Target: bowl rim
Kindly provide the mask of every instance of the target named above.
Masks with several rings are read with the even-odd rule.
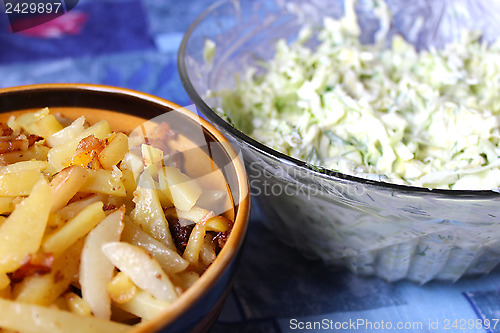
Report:
[[[244,166],[239,155],[223,134],[207,121],[195,113],[168,100],[149,94],[125,88],[103,85],[79,83],[49,83],[42,84],[25,85],[0,89],[0,103],[3,94],[34,90],[69,91],[82,91],[123,95],[151,102],[163,108],[171,110],[177,110],[190,119],[201,124],[218,142],[223,143],[224,149],[229,156],[236,175],[238,187],[238,209],[236,213],[233,227],[226,243],[214,261],[194,284],[189,288],[173,303],[174,305],[147,321],[131,328],[133,333],[156,331],[166,327],[184,314],[203,297],[217,283],[218,279],[235,259],[243,244],[248,227],[250,214],[250,198],[249,185]]]
[[[305,161],[290,156],[268,146],[254,139],[238,129],[225,120],[210,107],[196,90],[193,85],[187,70],[188,66],[186,62],[187,56],[187,48],[193,34],[200,24],[213,12],[220,7],[227,4],[231,4],[236,7],[235,1],[239,3],[239,0],[219,0],[213,4],[200,14],[191,24],[186,31],[184,35],[179,48],[177,60],[181,81],[187,93],[202,114],[206,116],[211,122],[234,138],[269,158],[273,159],[281,163],[294,166],[299,169],[310,173],[314,176],[333,181],[342,181],[382,189],[396,191],[403,193],[417,195],[436,195],[441,197],[445,197],[476,200],[499,196],[499,192],[492,190],[463,190],[441,189],[421,187],[386,182],[368,179],[343,173],[322,167],[313,165]]]

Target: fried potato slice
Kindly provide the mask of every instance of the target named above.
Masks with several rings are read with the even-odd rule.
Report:
[[[94,193],[98,193],[124,197],[126,196],[126,189],[124,184],[121,178],[121,172],[116,173],[114,170],[107,170],[102,169],[98,170],[88,170],[88,178],[80,190],[81,192]]]
[[[158,174],[159,183],[162,191],[167,190],[175,206],[180,209],[186,211],[190,210],[196,203],[202,192],[202,189],[198,182],[180,171],[178,168],[170,167],[163,167]]]
[[[55,257],[61,254],[79,239],[89,233],[99,222],[103,220],[106,216],[103,210],[103,202],[95,202],[88,206],[72,219],[67,222],[63,227],[48,235],[44,240],[42,246],[43,251],[47,253],[53,253]]]
[[[34,112],[28,112],[18,116],[16,120],[20,127],[27,131],[27,132],[32,134],[36,134],[38,133],[33,133],[31,130],[32,125],[48,115],[49,113],[49,107],[48,109],[47,107]]]
[[[59,121],[58,121],[54,115],[49,114],[35,122],[29,127],[29,131],[34,134],[38,135],[44,138],[46,138],[63,129],[63,127]]]
[[[39,182],[42,179],[46,180],[39,170],[33,169],[26,169],[28,170],[10,172],[0,174],[0,196],[8,196],[13,197],[22,196],[26,196],[30,194],[35,184]]]
[[[191,233],[184,252],[183,257],[191,263],[196,266],[198,262],[201,250],[203,245],[206,232],[206,221],[210,218],[214,216],[214,212],[209,212],[200,220],[196,223]]]
[[[0,154],[0,164],[8,164],[15,163],[21,161],[27,161],[34,160],[43,161],[47,161],[48,157],[48,153],[50,149],[49,147],[35,143],[35,144],[30,147],[25,151],[16,151],[8,153]]]
[[[185,270],[188,267],[189,263],[176,252],[167,247],[166,245],[160,242],[148,234],[135,224],[129,221],[124,221],[124,228],[121,239],[122,241],[139,246],[143,248],[154,257],[165,271],[175,273]]]
[[[130,326],[96,318],[80,316],[67,311],[35,305],[16,302],[4,299],[0,299],[0,327],[16,331],[31,333],[62,333],[67,332],[80,333],[86,333],[90,332],[97,333],[107,333],[112,332],[117,333],[130,331],[133,328]]]
[[[50,185],[53,195],[53,202],[51,211],[56,212],[65,206],[69,201],[80,189],[85,183],[88,177],[88,172],[84,167],[73,165],[62,170],[51,180]]]
[[[139,177],[137,189],[134,193],[134,201],[136,205],[131,214],[133,221],[145,231],[158,240],[164,243],[170,249],[175,250],[176,248],[169,229],[167,220],[162,208],[155,188],[155,184],[147,168]]]
[[[123,229],[123,219],[126,209],[122,207],[109,215],[96,226],[86,237],[81,257],[79,281],[81,286],[82,297],[89,305],[93,314],[97,317],[110,320],[111,314],[111,303],[110,298],[106,290],[107,283],[112,279],[114,271],[114,266],[103,253],[101,249],[102,245],[106,243],[120,240],[121,233]]]
[[[167,302],[172,302],[178,298],[174,287],[168,276],[163,270],[157,261],[146,251],[142,248],[125,242],[111,242],[103,245],[102,250],[111,262],[122,272],[128,275],[133,282],[140,288],[149,292],[157,299]]]
[[[47,223],[52,201],[52,193],[46,180],[42,177],[35,185],[29,196],[20,203],[3,223],[0,227],[0,272],[6,273],[12,272],[21,266],[29,254],[37,252],[41,245],[42,239]]]
[[[118,164],[124,157],[128,150],[128,138],[126,134],[119,132],[113,134],[108,140],[109,143],[106,146],[98,155],[98,159],[102,167],[105,169],[111,170],[113,166]]]
[[[132,299],[126,302],[118,304],[116,306],[126,311],[144,319],[147,320],[152,318],[166,309],[171,303],[160,300],[156,298],[148,292],[142,290],[138,290]]]
[[[65,127],[61,130],[57,132],[46,138],[46,141],[50,147],[53,147],[61,145],[75,138],[85,130],[85,117],[81,116],[75,120],[69,125]]]
[[[35,275],[27,277],[14,286],[13,295],[14,299],[21,302],[42,305],[50,305],[62,295],[68,288],[77,275],[79,267],[79,260],[83,244],[83,240],[79,240],[60,256],[55,258],[52,269],[48,274],[40,275]]]

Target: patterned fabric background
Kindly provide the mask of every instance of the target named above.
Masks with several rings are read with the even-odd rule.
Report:
[[[377,278],[359,277],[341,269],[328,268],[321,263],[304,259],[298,251],[279,242],[275,236],[261,224],[257,209],[255,208],[239,271],[223,312],[213,328],[212,332],[312,332],[316,331],[361,332],[500,332],[500,270],[495,271],[486,277],[464,279],[454,284],[432,282],[422,286],[409,282],[387,283]],[[81,0],[73,10],[57,19],[27,31],[14,34],[10,32],[8,19],[2,4],[0,15],[0,87],[53,82],[78,82],[104,84],[129,88],[153,94],[173,101],[181,105],[192,105],[181,84],[177,69],[177,51],[184,32],[192,21],[214,1],[190,0]],[[471,324],[484,319],[491,320],[491,327],[487,330]],[[317,321],[323,325],[314,329],[306,326]],[[402,323],[408,329],[396,329],[397,323]]]

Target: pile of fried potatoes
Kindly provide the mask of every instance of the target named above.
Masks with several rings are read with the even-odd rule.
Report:
[[[188,288],[193,284],[214,260],[226,241],[233,224],[228,190],[220,174],[213,172],[214,177],[198,177],[186,164],[192,153],[181,151],[188,140],[172,130],[167,123],[158,123],[127,134],[113,131],[105,119],[90,125],[83,116],[73,120],[44,109],[12,116],[0,127],[0,326],[4,331],[63,332],[67,331],[118,332],[131,329],[131,325],[139,325],[167,308]],[[199,155],[198,160],[211,162],[208,156]]]

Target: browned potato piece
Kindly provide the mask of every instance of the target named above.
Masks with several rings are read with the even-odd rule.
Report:
[[[54,212],[59,210],[65,206],[69,201],[80,189],[85,183],[87,179],[88,175],[87,170],[80,166],[73,165],[62,170],[54,177],[50,183],[50,187],[52,191],[53,195],[53,202],[51,211]]]

